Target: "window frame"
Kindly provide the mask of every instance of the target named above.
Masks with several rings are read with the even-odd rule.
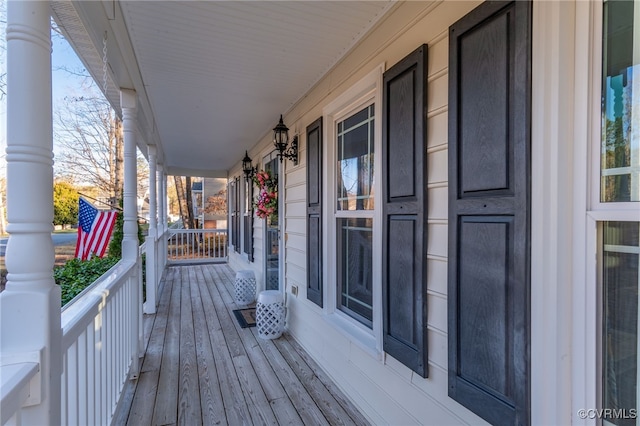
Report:
[[[381,268],[382,252],[382,201],[380,191],[382,181],[381,177],[382,161],[380,154],[382,150],[382,80],[385,67],[384,63],[375,68],[343,93],[323,108],[323,132],[324,140],[322,154],[329,167],[325,167],[324,178],[325,184],[322,191],[323,202],[322,225],[325,230],[323,245],[323,256],[325,260],[323,267],[323,298],[325,302],[323,310],[325,320],[362,349],[382,361],[382,272]],[[374,172],[373,187],[378,189],[374,192],[374,210],[337,210],[337,155],[336,151],[337,137],[337,124],[372,104],[374,105],[374,154],[373,168]],[[370,328],[341,310],[338,305],[337,260],[337,218],[371,217],[373,221],[372,232],[372,328]]]
[[[603,74],[604,12],[604,0],[591,3],[588,44],[592,53],[589,59],[591,72],[588,78],[589,96],[587,141],[588,145],[587,196],[586,225],[587,232],[585,236],[586,246],[585,253],[587,266],[595,259],[595,267],[587,268],[586,272],[587,306],[595,306],[595,319],[583,325],[583,331],[587,336],[584,341],[586,349],[588,363],[595,366],[591,383],[587,382],[587,389],[594,400],[593,407],[603,407],[604,391],[603,375],[604,361],[603,357],[604,343],[604,269],[603,265],[604,255],[604,222],[610,221],[621,222],[640,222],[640,201],[608,202],[601,202],[601,175],[602,123],[601,103]],[[602,424],[612,424],[603,420]]]
[[[373,195],[369,194],[368,199],[373,198],[374,209],[364,209],[346,210],[338,208],[339,204],[345,202],[345,197],[341,197],[337,187],[337,183],[338,165],[332,170],[335,187],[333,189],[335,196],[333,202],[334,206],[333,221],[334,223],[335,253],[340,254],[343,250],[338,242],[341,238],[338,237],[338,233],[342,231],[337,224],[340,219],[372,219],[371,233],[373,238],[376,229],[375,224],[376,198],[375,191]],[[367,110],[373,106],[374,110],[373,116],[369,116],[369,111],[367,111],[367,117],[366,121],[368,137],[369,137],[369,122],[373,119],[374,131],[374,139],[373,143],[374,163],[369,171],[373,173],[374,179],[372,182],[375,189],[375,183],[376,157],[375,152],[376,142],[375,127],[376,123],[375,106],[375,98],[365,100],[362,106],[357,106],[344,115],[335,118],[334,129],[334,141],[336,153],[333,163],[335,165],[339,159],[339,154],[336,149],[340,138],[337,135],[338,132],[336,128],[338,124],[342,123],[363,111]],[[365,322],[369,322],[368,319],[359,314],[354,310],[344,306],[339,300],[342,298],[342,280],[340,276],[342,270],[346,265],[338,260],[336,255],[336,273],[335,277],[336,283],[336,309],[357,320],[366,326]],[[372,248],[372,276],[373,277],[373,246]],[[372,299],[372,315],[373,313],[373,297]],[[372,278],[372,293],[374,292]]]
[[[640,211],[640,201],[616,202],[601,202],[601,183],[601,106],[603,55],[603,38],[604,0],[593,3],[590,44],[592,49],[591,63],[592,76],[590,84],[591,97],[590,126],[590,136],[588,140],[590,144],[589,195],[589,204],[588,209],[589,215],[599,222],[604,221],[638,221],[638,211]]]

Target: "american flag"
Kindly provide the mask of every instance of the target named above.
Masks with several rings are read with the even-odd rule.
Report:
[[[84,260],[89,260],[95,254],[99,257],[103,257],[107,248],[117,216],[117,211],[100,211],[90,203],[81,197],[79,200],[79,215],[78,234],[75,252],[75,257]]]

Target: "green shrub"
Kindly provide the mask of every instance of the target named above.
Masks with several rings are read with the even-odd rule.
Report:
[[[62,299],[62,307],[70,301],[77,295],[94,282],[119,261],[119,259],[114,257],[106,257],[102,258],[94,257],[91,260],[83,261],[78,258],[67,261],[65,265],[58,267],[54,269],[54,277],[56,284],[61,285]]]

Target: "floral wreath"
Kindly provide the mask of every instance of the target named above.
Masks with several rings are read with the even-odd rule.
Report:
[[[258,217],[265,219],[273,215],[277,215],[278,200],[277,199],[277,177],[271,175],[271,172],[262,170],[256,173],[253,178],[255,185],[259,187],[259,193],[252,206],[256,209],[256,213]]]

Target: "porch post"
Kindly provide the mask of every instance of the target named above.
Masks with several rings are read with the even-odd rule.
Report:
[[[53,162],[50,11],[48,1],[8,1],[7,8],[6,48],[7,52],[7,208],[9,240],[5,257],[8,274],[6,290],[0,294],[0,345],[3,365],[34,361],[40,363],[39,372],[32,382],[32,393],[20,414],[22,424],[61,424],[61,401],[60,397],[62,365],[61,330],[61,293],[53,278],[54,248],[51,236],[53,215]]]
[[[137,111],[136,91],[127,89],[120,89],[120,101],[122,112],[122,118],[124,142],[124,179],[123,202],[123,225],[122,260],[139,263],[139,248],[137,214],[137,170],[136,149],[137,127],[136,123]],[[131,344],[134,349],[131,354],[132,360],[131,373],[135,378],[139,371],[139,360],[138,356],[141,349],[141,345],[139,333],[142,320],[141,306],[142,302],[141,297],[142,289],[138,287],[138,291],[132,292],[132,297],[137,299],[132,305],[133,312],[131,312],[132,318],[137,318],[139,322],[137,325],[138,333],[131,333],[132,339]],[[141,277],[134,277],[137,283],[141,281]],[[136,270],[141,274],[139,265]]]
[[[161,176],[161,210],[162,212],[161,219],[163,234],[162,240],[161,251],[162,267],[164,268],[167,263],[168,250],[167,243],[168,217],[167,190],[167,175],[165,172],[163,166]]]
[[[157,221],[156,217],[157,213],[157,193],[156,189],[157,185],[157,177],[156,164],[157,158],[155,145],[148,145],[149,181],[149,226],[148,235],[146,239],[146,300],[143,306],[144,313],[148,314],[152,314],[156,312],[157,300],[157,279],[156,275],[157,267],[156,263],[157,261]]]
[[[136,147],[137,129],[136,122],[137,106],[136,91],[127,89],[121,89],[120,96],[123,119],[124,147],[124,180],[123,203],[123,229],[122,258],[133,261],[137,261],[139,246],[137,227],[137,180]]]

